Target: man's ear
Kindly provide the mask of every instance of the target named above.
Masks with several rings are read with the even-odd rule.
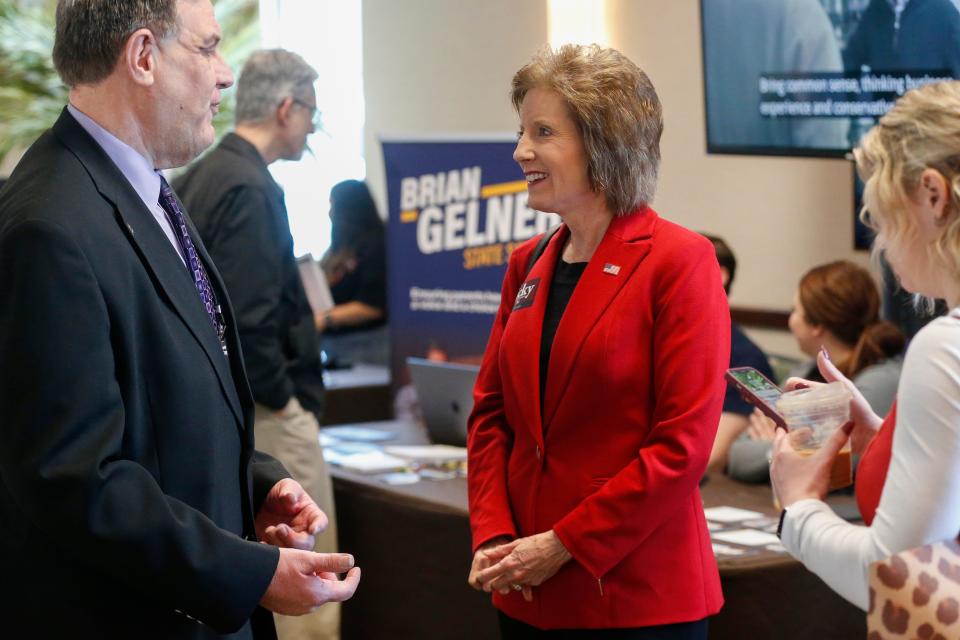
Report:
[[[927,168],[922,172],[917,194],[921,208],[924,214],[929,216],[936,223],[942,222],[948,211],[947,205],[951,194],[947,180],[937,169]]]
[[[157,64],[158,43],[156,37],[149,29],[144,28],[136,31],[128,37],[122,48],[119,63],[127,75],[137,84],[143,86],[152,86],[155,82],[155,75]]]
[[[278,123],[283,126],[287,125],[291,117],[291,112],[295,105],[294,99],[289,96],[282,100],[276,111],[276,116]]]

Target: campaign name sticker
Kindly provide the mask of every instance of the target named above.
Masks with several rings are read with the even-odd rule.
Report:
[[[514,311],[531,306],[534,302],[536,292],[540,282],[540,278],[535,278],[524,283],[523,284],[518,291],[513,309]]]

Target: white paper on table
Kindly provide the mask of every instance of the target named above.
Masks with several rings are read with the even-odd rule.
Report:
[[[380,473],[405,469],[409,463],[408,461],[379,451],[341,456],[337,455],[331,456],[332,451],[325,452],[325,459],[329,462],[336,464],[347,470],[362,473]]]
[[[778,526],[778,518],[772,517],[767,517],[759,519],[744,521],[739,524],[744,527],[771,532],[772,533],[776,531]]]
[[[335,306],[326,277],[311,254],[309,253],[297,259],[298,268],[303,286],[313,313],[324,313]]]
[[[319,442],[322,447],[326,447],[341,443],[342,440],[325,433],[320,432],[319,437]]]
[[[389,485],[405,485],[414,484],[420,481],[420,477],[417,473],[409,472],[396,472],[394,473],[387,473],[380,477],[381,481]]]
[[[724,523],[731,523],[745,520],[763,518],[765,514],[755,511],[726,506],[720,506],[703,509],[707,520]]]
[[[361,427],[349,426],[340,426],[336,427],[326,427],[321,430],[321,436],[326,435],[337,439],[346,440],[370,442],[374,442],[392,439],[395,435],[391,432]]]
[[[711,539],[723,542],[738,544],[748,546],[764,546],[780,542],[776,535],[760,531],[749,529],[741,529],[737,530],[718,532],[711,535]]]
[[[388,454],[407,459],[423,462],[437,463],[442,462],[458,462],[467,460],[467,448],[447,445],[394,445],[384,447],[384,451]]]
[[[356,454],[375,452],[381,450],[380,446],[374,443],[358,441],[339,441],[333,444],[324,447],[324,451],[332,451],[343,456],[348,456]]]
[[[420,469],[417,473],[421,479],[442,481],[456,478],[458,475],[456,471],[446,471],[427,467]]]
[[[725,555],[734,556],[742,555],[746,552],[744,550],[721,544],[714,543],[712,546],[715,556]]]

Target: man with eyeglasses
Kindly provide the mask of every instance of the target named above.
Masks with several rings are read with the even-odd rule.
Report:
[[[314,536],[327,519],[311,498],[275,459],[254,449],[254,406],[241,357],[238,323],[226,287],[183,205],[160,172],[187,164],[215,140],[212,120],[234,77],[218,51],[222,33],[209,0],[58,0],[52,61],[69,92],[69,101],[55,123],[28,150],[0,192],[0,565],[7,587],[1,602],[3,638],[130,638],[268,640],[276,637],[270,611],[294,615],[352,597],[361,576],[350,555],[313,553]],[[297,107],[298,118],[308,119],[307,110]]]
[[[328,516],[331,524],[317,538],[316,550],[336,549],[332,486],[318,440],[319,418],[324,408],[324,392],[318,342],[311,309],[298,272],[282,189],[272,178],[267,166],[278,160],[300,160],[308,137],[316,128],[316,71],[295,53],[276,48],[254,52],[243,67],[238,82],[234,132],[226,135],[215,149],[192,165],[186,174],[173,183],[176,191],[189,211],[208,250],[223,278],[235,311],[244,360],[256,406],[254,429],[257,447],[280,461]],[[277,631],[281,640],[337,638],[339,634],[339,607],[332,603],[300,618],[277,616]]]

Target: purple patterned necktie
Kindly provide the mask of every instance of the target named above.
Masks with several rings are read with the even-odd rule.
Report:
[[[160,195],[158,202],[166,213],[175,233],[176,237],[185,257],[199,295],[218,338],[223,354],[228,356],[228,351],[225,341],[225,322],[215,292],[212,287],[207,273],[199,257],[188,231],[183,210],[173,190],[164,178],[160,175],[161,183]]]

